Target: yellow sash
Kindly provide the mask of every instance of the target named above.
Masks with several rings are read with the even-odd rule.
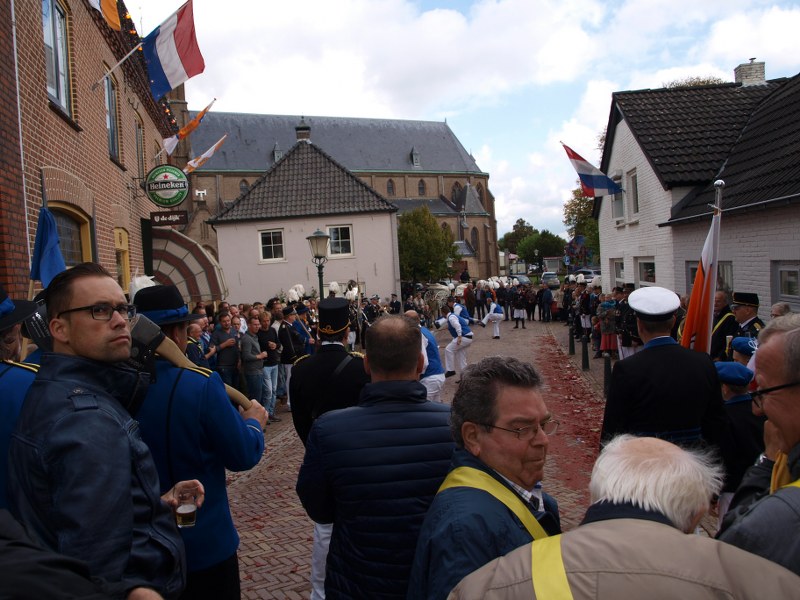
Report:
[[[458,467],[449,473],[440,487],[437,493],[453,487],[468,487],[482,490],[490,494],[501,502],[518,517],[535,541],[549,536],[544,530],[521,499],[508,488],[499,482],[486,472],[470,467]]]
[[[531,546],[531,571],[533,588],[537,600],[573,600],[564,565],[561,548],[562,535],[558,535],[533,542]]]

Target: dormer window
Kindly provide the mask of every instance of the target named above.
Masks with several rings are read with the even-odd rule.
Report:
[[[421,163],[420,162],[420,156],[418,150],[417,152],[415,148],[412,148],[410,156],[411,158],[412,165],[415,167],[419,167]]]
[[[273,148],[272,152],[273,158],[273,162],[276,162],[281,159],[284,153],[283,152],[279,147],[277,142],[276,142]]]

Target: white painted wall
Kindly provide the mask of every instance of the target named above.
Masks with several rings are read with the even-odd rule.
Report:
[[[351,225],[353,234],[353,255],[346,257],[330,257],[324,266],[322,298],[327,296],[328,284],[333,280],[341,284],[343,293],[348,280],[358,278],[365,283],[367,293],[385,296],[400,292],[400,283],[396,215],[384,213],[375,214],[310,217],[303,219],[275,220],[216,225],[219,251],[219,261],[224,273],[232,302],[265,301],[298,283],[304,286],[307,294],[319,287],[317,269],[313,263],[307,238],[317,229],[327,232],[329,226]],[[283,229],[284,260],[260,261],[260,230]]]

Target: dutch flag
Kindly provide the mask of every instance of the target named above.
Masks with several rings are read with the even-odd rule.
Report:
[[[205,67],[203,58],[197,43],[193,17],[192,0],[188,0],[182,7],[148,35],[142,42],[152,96],[157,100],[182,83],[194,76],[203,72]]]
[[[611,195],[622,192],[622,188],[610,178],[570,148],[562,143],[562,144],[571,162],[579,177],[583,193],[585,197],[597,197]]]

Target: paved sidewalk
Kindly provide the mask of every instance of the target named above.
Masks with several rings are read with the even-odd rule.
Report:
[[[604,402],[602,394],[603,360],[590,360],[590,371],[582,371],[580,345],[576,344],[576,356],[567,355],[568,329],[561,323],[526,322],[526,329],[514,329],[512,321],[501,323],[501,340],[492,340],[491,325],[485,329],[476,326],[474,341],[469,351],[469,361],[474,362],[487,355],[513,356],[533,363],[545,379],[545,398],[551,411],[562,422],[559,431],[551,440],[543,487],[559,501],[563,529],[572,529],[579,523],[588,505],[588,479],[596,456]],[[241,537],[239,555],[242,578],[242,597],[248,599],[297,599],[309,597],[310,587],[308,583],[312,533],[312,525],[301,506],[294,489],[304,450],[293,429],[290,413],[280,406],[278,414],[282,421],[267,427],[265,455],[257,466],[249,472],[229,474],[229,493],[233,515]],[[458,376],[447,379],[443,397],[449,404],[456,387]],[[434,332],[442,349],[450,340],[446,329]]]

